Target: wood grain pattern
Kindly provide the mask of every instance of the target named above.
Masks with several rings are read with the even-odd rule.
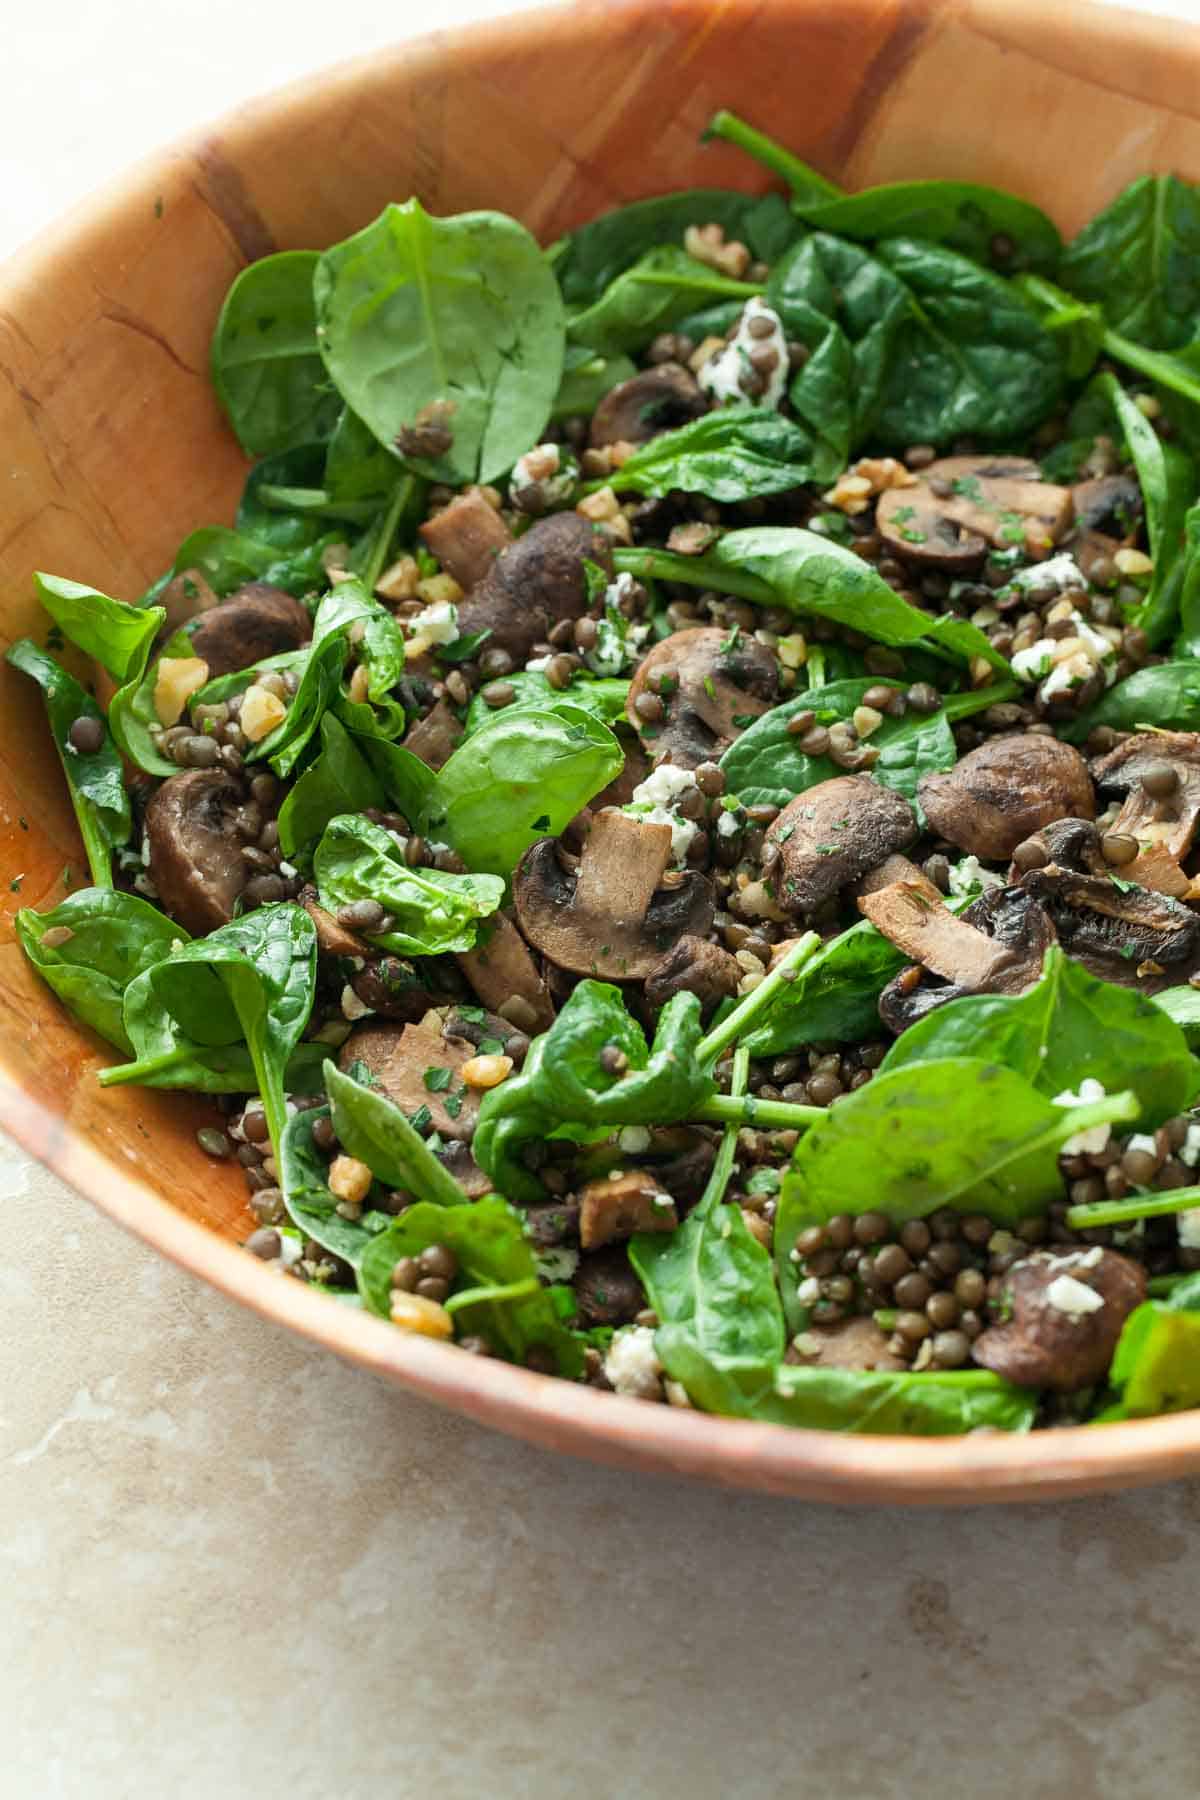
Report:
[[[276,247],[323,245],[364,224],[386,201],[415,192],[435,211],[494,205],[516,213],[546,240],[610,204],[694,182],[766,186],[728,146],[700,147],[697,136],[717,105],[735,108],[847,184],[946,173],[1008,185],[1034,197],[1069,231],[1138,174],[1170,168],[1200,176],[1200,33],[1174,23],[1037,0],[593,0],[403,47],[243,108],[208,133],[154,158],[0,269],[1,643],[41,627],[26,573],[39,566],[133,597],[157,574],[192,524],[231,517],[246,465],[222,424],[205,375],[209,333],[228,282],[248,258]],[[941,1503],[1057,1496],[1149,1482],[1200,1468],[1200,1414],[1085,1433],[1047,1433],[1028,1440],[857,1440],[721,1421],[602,1396],[402,1335],[270,1274],[229,1242],[250,1229],[240,1180],[199,1153],[193,1131],[207,1109],[170,1095],[95,1086],[102,1056],[29,973],[12,939],[11,916],[20,904],[50,905],[78,875],[82,856],[36,695],[6,668],[0,678],[6,728],[0,746],[0,1120],[22,1143],[127,1227],[248,1306],[425,1395],[529,1440],[603,1460],[817,1499]]]

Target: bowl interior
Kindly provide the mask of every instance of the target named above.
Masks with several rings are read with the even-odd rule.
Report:
[[[935,0],[601,1],[426,41],[332,73],[240,111],[206,134],[153,158],[0,270],[0,431],[6,478],[0,493],[0,639],[44,633],[27,574],[42,567],[132,599],[161,571],[190,527],[231,519],[247,465],[218,413],[207,377],[208,336],[227,285],[246,261],[273,249],[327,244],[368,221],[386,201],[414,193],[435,213],[494,206],[517,214],[545,241],[612,204],[686,185],[770,185],[737,151],[698,140],[715,108],[731,106],[845,185],[943,173],[1010,186],[1041,203],[1068,233],[1137,174],[1170,168],[1200,176],[1200,32],[1086,5],[1037,8],[1017,0],[944,5]],[[193,1135],[211,1109],[172,1094],[96,1087],[104,1047],[83,1035],[24,965],[10,922],[19,906],[47,907],[87,877],[68,802],[31,683],[0,669],[5,725],[0,750],[0,1122],[122,1221],[239,1297],[383,1371],[504,1427],[587,1453],[787,1491],[854,1498],[986,1498],[1112,1485],[1200,1466],[1200,1417],[978,1446],[828,1438],[634,1408],[411,1340],[279,1281],[224,1244],[252,1228],[240,1175],[205,1158]]]

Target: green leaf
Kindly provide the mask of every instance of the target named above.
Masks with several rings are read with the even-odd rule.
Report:
[[[1176,350],[1200,336],[1200,189],[1174,175],[1140,177],[1088,223],[1064,251],[1058,278],[1072,293],[1098,304],[1113,329],[1151,348]]]
[[[1061,729],[1060,735],[1072,742],[1083,742],[1099,725],[1131,733],[1143,725],[1187,731],[1200,730],[1200,661],[1189,660],[1154,664],[1138,669],[1110,688],[1093,707],[1078,716]]]
[[[334,816],[386,809],[388,795],[353,739],[334,715],[326,713],[320,723],[321,751],[288,790],[278,814],[279,844],[284,857],[291,861],[312,847]]]
[[[320,257],[313,251],[284,251],[251,264],[234,281],[225,300],[212,341],[210,363],[214,386],[242,447],[251,455],[270,455],[328,437],[339,413],[339,399],[330,388],[317,346],[313,280]]]
[[[192,659],[195,653],[188,632],[181,630],[172,634],[153,661],[117,691],[109,704],[108,725],[117,746],[133,765],[148,773],[166,778],[179,772],[179,766],[166,757],[158,747],[157,734],[161,729],[155,705],[155,693],[160,663],[165,659]],[[213,683],[192,698],[193,704],[206,697]]]
[[[591,305],[570,317],[567,328],[570,339],[608,356],[637,349],[715,297],[746,300],[762,292],[761,285],[730,279],[689,255],[677,244],[662,243],[646,251],[632,266],[622,272]]]
[[[555,420],[576,416],[588,417],[611,389],[637,373],[636,366],[630,358],[622,354],[604,356],[582,344],[567,344],[562,378],[550,412],[550,417]]]
[[[629,686],[628,680],[608,677],[599,678],[577,671],[565,689],[555,689],[541,670],[518,670],[503,679],[514,691],[514,699],[500,709],[507,718],[516,711],[557,712],[563,707],[586,712],[607,727],[625,723],[625,703]],[[498,717],[497,709],[490,707],[480,693],[475,693],[468,707],[465,723],[466,737],[470,738]]]
[[[388,206],[373,224],[320,256],[314,282],[320,347],[329,373],[344,399],[386,447],[432,402],[452,404],[453,447],[425,472],[456,481],[489,480],[505,472],[536,438],[547,418],[561,379],[564,336],[563,308],[555,279],[533,237],[516,221],[494,212],[467,213],[448,219],[431,218],[416,199]]]
[[[469,1197],[398,1107],[382,1093],[361,1085],[328,1060],[323,1071],[335,1132],[345,1151],[366,1164],[387,1187],[406,1189],[443,1208],[469,1205]]]
[[[38,572],[33,576],[37,598],[65,636],[85,654],[101,664],[118,683],[143,670],[150,646],[166,616],[163,609],[139,607],[111,598],[87,586],[62,578]]]
[[[674,430],[660,433],[638,449],[608,480],[615,491],[632,490],[659,498],[673,491],[699,492],[718,502],[730,503],[794,489],[809,478],[811,441],[807,432],[772,409],[738,405],[714,410]]]
[[[355,501],[371,498],[381,501],[393,490],[402,467],[398,453],[391,447],[381,444],[367,425],[350,407],[344,406],[326,449],[322,483],[336,500]]]
[[[323,1248],[358,1269],[370,1240],[391,1224],[391,1215],[380,1212],[365,1212],[359,1220],[347,1219],[337,1212],[338,1200],[326,1184],[328,1165],[313,1143],[312,1128],[318,1120],[330,1117],[330,1109],[322,1107],[291,1114],[284,1129],[279,1156],[280,1185],[288,1214],[295,1226]]]
[[[504,882],[492,874],[452,874],[429,868],[410,868],[392,835],[358,814],[338,816],[329,821],[314,854],[313,865],[321,905],[334,915],[343,907],[365,899],[378,901],[393,918],[392,928],[384,933],[367,934],[374,944],[402,955],[430,955],[471,949],[476,941],[479,921],[495,913],[504,895]]]
[[[1189,984],[1185,984],[1160,991],[1151,997],[1152,1004],[1160,1009],[1180,1028],[1190,1048],[1200,1050],[1200,992]]]
[[[1195,470],[1188,455],[1163,440],[1113,375],[1101,375],[1099,384],[1112,401],[1118,422],[1135,465],[1142,492],[1147,531],[1154,572],[1145,598],[1127,614],[1129,624],[1142,628],[1153,645],[1169,635],[1179,611],[1182,584],[1177,575],[1182,574],[1184,526],[1188,508],[1195,497]]]
[[[138,974],[170,954],[174,945],[186,941],[188,933],[145,900],[114,889],[93,887],[75,892],[48,913],[23,909],[15,915],[14,926],[19,943],[36,972],[79,1020],[128,1055],[133,1048],[124,1029],[122,1011],[125,989]],[[72,934],[67,942],[46,945],[46,932],[66,930]]]
[[[753,1057],[785,1054],[814,1043],[850,1044],[883,1035],[877,1008],[882,989],[911,960],[865,919],[826,942],[773,999],[757,1028],[743,1040]]]
[[[1200,1405],[1200,1296],[1195,1280],[1176,1289],[1166,1303],[1150,1299],[1134,1310],[1124,1322],[1108,1377],[1118,1397],[1116,1403],[1100,1415],[1099,1423],[1185,1411]]]
[[[688,226],[719,223],[728,238],[744,240],[757,256],[772,262],[798,227],[782,211],[778,196],[759,197],[725,189],[701,188],[678,191],[605,211],[565,239],[554,267],[566,301],[577,308],[593,304],[620,274],[648,252],[662,245],[681,246]]]
[[[287,553],[310,545],[329,529],[323,515],[300,506],[284,507],[277,502],[281,491],[320,489],[326,460],[325,446],[319,443],[300,445],[260,460],[249,473],[239,504],[235,525],[237,532]]]

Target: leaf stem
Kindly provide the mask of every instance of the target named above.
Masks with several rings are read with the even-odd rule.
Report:
[[[731,1121],[725,1127],[709,1179],[692,1216],[708,1217],[722,1201],[732,1175],[736,1149],[738,1126]],[[732,1098],[740,1101],[747,1085],[750,1059],[748,1050],[739,1049],[734,1054],[731,1087]]]
[[[158,1075],[193,1059],[195,1055],[195,1045],[188,1045],[154,1057],[137,1060],[101,1070],[98,1076],[99,1084],[104,1087],[116,1085],[143,1083]]]
[[[1066,1213],[1066,1222],[1071,1229],[1081,1230],[1109,1226],[1151,1217],[1168,1216],[1200,1205],[1200,1185],[1170,1190],[1164,1195],[1134,1195],[1122,1200],[1075,1206]]]
[[[1147,1283],[1147,1292],[1149,1296],[1155,1298],[1168,1296],[1183,1282],[1191,1278],[1190,1272],[1180,1272],[1150,1278]]]
[[[369,593],[372,593],[385,565],[388,552],[399,519],[411,491],[412,476],[406,471],[398,480],[371,546],[370,553],[363,568],[361,578]]]
[[[702,142],[717,138],[737,146],[787,182],[797,200],[838,199],[843,197],[842,190],[762,133],[758,131],[732,112],[723,109],[716,112],[702,136]]]
[[[643,548],[618,548],[614,553],[614,565],[618,573],[627,571],[640,579],[663,579],[707,589],[713,588],[764,606],[778,605],[777,593],[768,583],[749,573],[714,568],[707,559],[681,556],[670,552]],[[610,478],[609,485],[619,486],[619,471],[616,480]]]
[[[763,979],[720,1024],[710,1031],[697,1047],[695,1060],[702,1065],[713,1065],[728,1046],[744,1035],[750,1025],[769,1004],[781,987],[789,983],[798,969],[815,953],[821,941],[817,933],[810,931],[800,938]]]
[[[503,1285],[485,1285],[466,1289],[452,1295],[443,1303],[447,1312],[452,1313],[471,1305],[482,1303],[495,1303],[524,1298],[539,1292],[541,1284],[536,1276],[531,1276]]]
[[[825,1114],[826,1109],[822,1107],[759,1099],[749,1095],[740,1098],[719,1094],[712,1097],[689,1116],[694,1121],[718,1123],[733,1122],[750,1127],[805,1130]]]

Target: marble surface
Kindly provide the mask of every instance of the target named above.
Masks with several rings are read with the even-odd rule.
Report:
[[[433,1411],[267,1326],[177,1273],[9,1146],[0,1165],[0,1541],[1,1791],[10,1800],[223,1800],[231,1794],[311,1800],[379,1794],[614,1800],[686,1792],[696,1800],[838,1790],[888,1800],[936,1790],[983,1800],[1192,1796],[1200,1747],[1193,1622],[1200,1602],[1200,1483],[1058,1508],[937,1514],[833,1511],[629,1477],[549,1457]],[[142,150],[239,99],[353,49],[368,50],[433,17],[365,1],[261,0],[256,8],[214,0],[46,0],[6,25],[6,96],[0,119],[0,254]],[[502,4],[440,2],[437,21],[506,11]],[[1195,0],[1160,0],[1156,10],[1196,18]]]

